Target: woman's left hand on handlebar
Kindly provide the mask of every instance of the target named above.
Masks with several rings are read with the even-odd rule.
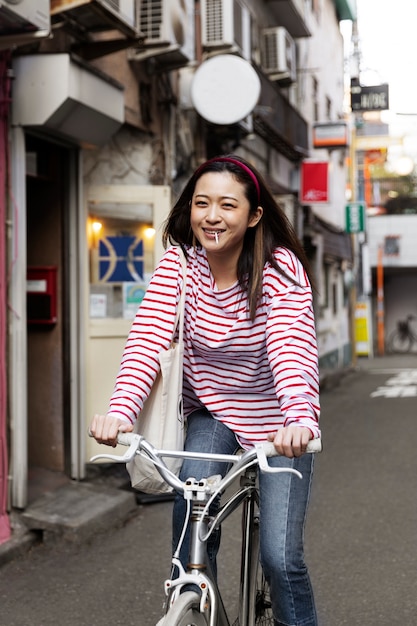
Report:
[[[276,433],[272,433],[268,436],[268,440],[272,441],[278,453],[289,458],[298,457],[302,456],[306,451],[307,445],[312,436],[310,429],[304,427],[293,425],[292,425],[278,429]]]
[[[119,432],[131,432],[133,429],[133,425],[115,416],[107,415],[103,415],[95,414],[90,426],[90,431],[92,435],[97,441],[97,442],[115,447],[117,444],[117,436]]]

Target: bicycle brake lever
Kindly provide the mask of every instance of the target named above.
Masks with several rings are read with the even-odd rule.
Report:
[[[283,473],[281,472],[293,473],[302,479],[302,475],[299,471],[292,468],[280,467],[273,467],[269,465],[266,454],[263,444],[256,444],[255,447],[259,466],[261,471],[269,473]]]
[[[115,455],[106,453],[102,453],[94,456],[90,459],[90,462],[93,462],[99,459],[103,459],[117,461],[117,462],[126,463],[130,461],[134,458],[136,453],[139,448],[140,441],[143,437],[138,434],[129,433],[131,441],[130,445],[126,451],[123,455]]]

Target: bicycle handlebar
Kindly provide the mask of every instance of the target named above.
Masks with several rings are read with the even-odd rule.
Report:
[[[233,455],[206,453],[200,453],[184,451],[158,450],[141,435],[130,432],[125,433],[119,432],[117,439],[117,443],[128,447],[124,455],[116,455],[104,453],[93,456],[89,462],[93,462],[99,459],[103,459],[126,463],[132,460],[136,454],[141,454],[153,462],[159,472],[166,482],[175,490],[184,493],[184,484],[174,473],[170,471],[161,457],[186,458],[205,460],[215,460],[235,464],[235,470],[237,474],[242,468],[258,462],[261,471],[273,473],[285,471],[295,473],[301,478],[301,474],[297,470],[290,468],[275,468],[270,466],[267,461],[267,457],[279,456],[272,442],[265,442],[257,444],[252,448],[243,452]],[[306,453],[317,453],[322,451],[321,439],[313,439],[308,442]]]
[[[147,452],[151,451],[159,457],[189,458],[218,460],[226,462],[235,462],[241,458],[242,454],[232,455],[205,453],[188,452],[183,450],[179,451],[163,450],[158,450],[140,434],[136,434],[132,432],[119,432],[117,438],[117,443],[129,448],[124,455],[114,455],[106,453],[95,455],[89,460],[92,462],[100,458],[105,458],[121,462],[128,462],[132,460],[137,452],[139,454],[141,449]],[[263,450],[266,457],[280,456],[273,443],[268,441],[256,444],[252,450]],[[305,453],[318,453],[322,451],[322,440],[319,438],[309,440]],[[93,436],[90,432],[88,436]]]
[[[312,439],[308,442],[307,446],[306,453],[318,453],[322,451],[322,442],[321,438],[315,438],[317,439]],[[273,443],[268,441],[261,444],[259,444],[265,451],[266,457],[280,456],[277,452]]]

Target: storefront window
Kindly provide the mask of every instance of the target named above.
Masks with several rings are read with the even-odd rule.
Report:
[[[89,215],[87,229],[90,263],[90,318],[115,318],[132,319],[146,291],[154,266],[154,250],[155,230],[152,225],[151,214],[151,207],[138,210],[126,204],[121,212],[120,207],[109,207],[93,205],[89,207]]]

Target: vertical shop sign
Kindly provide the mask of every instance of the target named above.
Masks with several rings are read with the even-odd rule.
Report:
[[[352,234],[362,232],[364,232],[365,228],[365,203],[355,203],[347,204],[345,208],[346,216],[346,231]]]
[[[329,202],[329,183],[328,179],[329,167],[329,163],[326,161],[306,161],[302,163],[301,170],[301,179],[300,200],[302,204],[320,204]]]
[[[371,356],[371,342],[370,321],[369,302],[357,302],[355,309],[355,350],[357,356]]]

